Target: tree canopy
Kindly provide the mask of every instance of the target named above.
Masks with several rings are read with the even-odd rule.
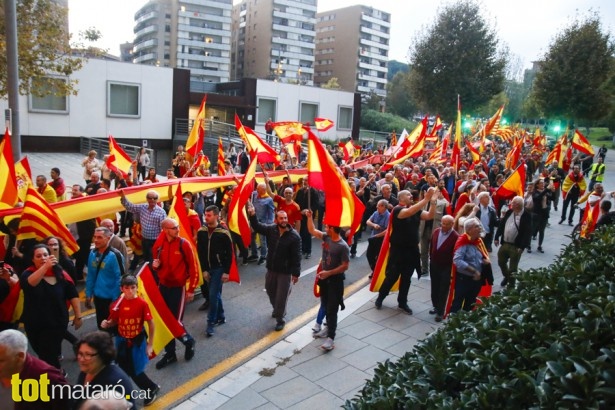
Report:
[[[67,78],[83,66],[84,59],[71,54],[70,36],[67,30],[67,9],[50,0],[18,0],[17,5],[18,65],[20,81],[19,90],[20,94],[30,94],[41,96],[52,94],[61,95],[76,94],[76,82]],[[4,2],[0,2],[0,66],[7,67],[6,44],[6,30],[4,18]],[[0,70],[0,97],[7,96],[7,69]],[[87,40],[96,40],[100,35],[96,29],[90,29],[83,34]],[[66,78],[67,81],[59,81],[58,77]]]
[[[416,104],[412,98],[412,93],[408,85],[408,73],[403,71],[398,71],[387,85],[386,107],[388,112],[407,118],[411,118],[413,114],[417,112],[417,108]]]
[[[601,119],[609,112],[612,95],[607,83],[613,74],[613,59],[614,47],[610,35],[602,31],[601,24],[598,16],[594,14],[583,20],[577,19],[556,36],[545,55],[533,84],[533,96],[537,105],[547,117],[556,117],[565,118],[571,121]]]
[[[410,67],[409,82],[413,98],[424,111],[440,114],[444,119],[452,120],[456,112],[457,95],[460,95],[464,113],[470,111],[489,102],[492,97],[503,90],[508,49],[500,45],[494,29],[488,26],[481,14],[480,6],[472,0],[464,0],[448,5],[439,13],[434,24],[421,34],[410,49]]]

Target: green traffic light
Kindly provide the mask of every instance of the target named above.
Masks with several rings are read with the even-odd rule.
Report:
[[[471,123],[469,122],[465,122],[464,124],[464,128],[466,129],[470,129],[471,127]]]
[[[506,118],[502,118],[501,120],[501,124],[504,125],[508,124],[507,123],[507,119]]]
[[[556,133],[560,131],[561,129],[562,128],[558,125],[557,125],[555,126],[554,127],[554,132],[556,132]]]

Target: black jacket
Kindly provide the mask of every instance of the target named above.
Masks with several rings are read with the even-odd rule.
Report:
[[[224,273],[229,273],[231,266],[233,254],[233,246],[231,237],[229,231],[220,225],[214,229],[210,237],[207,226],[202,227],[197,233],[197,252],[200,265],[203,271],[208,271],[212,269],[221,267]]]
[[[524,211],[520,219],[519,228],[519,232],[514,242],[514,246],[520,249],[525,249],[530,247],[531,241],[531,235],[532,231],[531,224],[531,217],[530,212]],[[506,222],[510,216],[514,212],[510,208],[505,214],[505,216],[501,219],[497,230],[495,235],[494,240],[500,240],[501,237],[503,237]]]
[[[299,278],[301,270],[301,239],[299,235],[289,223],[288,230],[281,235],[279,233],[279,229],[277,224],[263,224],[258,221],[255,215],[250,217],[250,223],[253,230],[258,233],[264,235],[267,239],[268,252],[266,262],[266,266],[269,271],[285,274],[290,274]]]

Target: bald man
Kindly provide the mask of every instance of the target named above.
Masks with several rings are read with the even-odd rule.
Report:
[[[498,264],[504,277],[500,286],[513,285],[515,280],[514,275],[517,271],[520,258],[523,250],[530,247],[531,239],[531,217],[530,213],[524,210],[524,200],[521,196],[517,196],[512,199],[510,208],[500,222],[494,238],[494,246],[502,245],[498,252]]]

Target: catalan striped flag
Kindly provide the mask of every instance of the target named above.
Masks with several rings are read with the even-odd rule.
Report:
[[[451,164],[457,173],[459,169],[459,165],[461,161],[461,152],[462,132],[461,111],[460,96],[458,95],[457,113],[457,117],[456,121],[454,138],[452,141],[452,149]]]
[[[315,135],[310,131],[308,134],[308,156],[307,165],[309,186],[324,191],[326,200],[325,205],[324,223],[331,226],[344,227],[350,227],[350,232],[349,236],[353,236],[359,228],[364,210],[365,206],[351,189],[348,183],[330,155]]]
[[[165,346],[173,339],[183,336],[186,332],[182,324],[170,311],[160,292],[149,267],[149,264],[145,263],[137,275],[139,286],[139,295],[148,303],[153,319],[155,329],[154,336],[152,343],[153,351],[155,356],[164,351]],[[147,334],[151,334],[149,328]]]
[[[106,161],[107,167],[117,174],[121,174],[123,178],[127,178],[129,172],[132,166],[132,160],[110,134],[109,137],[109,156]]]
[[[68,255],[74,254],[79,248],[75,240],[68,229],[56,213],[34,187],[30,186],[28,189],[24,206],[21,216],[19,227],[17,235],[17,239],[32,239],[41,240],[49,236],[55,236],[60,238],[64,241]]]
[[[0,188],[0,207],[9,208],[13,207],[18,201],[18,193],[17,182],[15,172],[14,162],[9,130],[7,127],[2,141],[0,144],[0,181],[2,181]]]
[[[378,292],[386,276],[386,268],[387,268],[390,251],[390,238],[393,228],[393,213],[391,213],[388,225],[380,251],[369,288],[371,292]],[[390,290],[393,292],[398,291],[400,282],[399,278]]]
[[[205,130],[205,119],[206,101],[207,95],[205,95],[202,101],[185,146],[186,158],[192,163],[196,158],[198,153],[201,152],[203,146]]]
[[[437,132],[438,133],[440,129],[442,129],[443,125],[441,119],[439,115],[437,115],[432,128],[429,134],[426,138],[426,141],[434,142],[439,140]]]
[[[217,155],[217,174],[221,176],[225,175],[226,171],[224,163],[224,150],[221,137],[219,139]]]
[[[242,237],[243,242],[246,247],[250,246],[251,236],[251,232],[245,207],[254,189],[254,181],[257,162],[257,158],[253,157],[251,163],[232,196],[229,206],[228,217],[228,228]]]

